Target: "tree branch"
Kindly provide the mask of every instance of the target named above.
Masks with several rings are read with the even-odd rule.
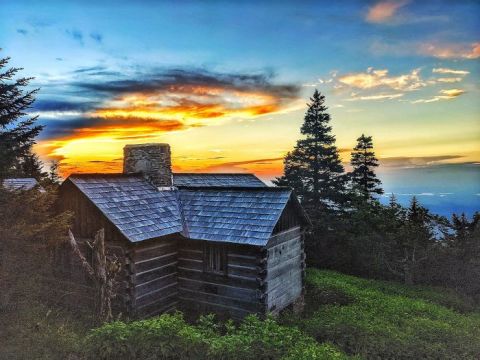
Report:
[[[69,241],[69,243],[72,249],[72,252],[78,257],[80,261],[82,266],[90,277],[94,280],[95,280],[95,274],[93,269],[79,249],[77,241],[76,241],[72,232],[70,228],[68,231]]]

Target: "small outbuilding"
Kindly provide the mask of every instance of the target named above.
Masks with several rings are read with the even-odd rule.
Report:
[[[305,267],[304,236],[309,221],[297,199],[289,188],[270,187],[252,174],[218,174],[172,173],[169,144],[128,145],[124,149],[124,168],[121,174],[71,174],[60,187],[60,198],[62,209],[74,211],[73,234],[79,239],[90,239],[99,229],[104,228],[107,248],[116,254],[123,264],[123,271],[120,277],[119,297],[122,309],[132,317],[146,317],[177,309],[195,314],[210,312],[239,319],[250,313],[276,313],[301,299],[304,291],[304,271]]]
[[[45,192],[45,190],[38,182],[35,178],[8,178],[3,180],[3,187],[8,190],[11,191],[26,191],[34,189],[38,189],[38,191],[43,192]]]

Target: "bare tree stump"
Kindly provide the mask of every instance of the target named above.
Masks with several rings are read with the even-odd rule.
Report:
[[[116,297],[115,288],[116,283],[115,279],[121,268],[120,263],[116,257],[110,259],[106,256],[105,247],[105,233],[103,227],[95,235],[93,243],[87,244],[91,247],[93,255],[93,263],[89,264],[85,257],[81,252],[72,232],[69,229],[69,243],[72,247],[72,251],[80,260],[82,267],[90,278],[93,280],[95,292],[95,314],[101,323],[109,321],[113,318],[112,311],[112,299]]]

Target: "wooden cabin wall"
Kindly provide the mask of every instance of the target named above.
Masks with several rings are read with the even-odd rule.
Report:
[[[69,182],[67,181],[60,187],[60,205],[62,210],[68,210],[73,212],[74,216],[72,230],[75,236],[82,238],[92,238],[99,229],[104,228],[105,232],[105,240],[111,243],[117,243],[121,246],[125,247],[128,242],[122,234],[118,230],[88,198],[77,188]]]
[[[177,309],[178,297],[177,274],[177,259],[178,255],[177,248],[178,235],[140,242],[132,245],[127,255],[127,259],[129,274],[128,283],[127,287],[129,292],[131,301],[130,306],[130,311],[133,316],[137,318],[144,318]]]
[[[119,284],[116,297],[112,305],[116,313],[128,313],[131,301],[128,288],[129,270],[125,259],[129,248],[129,243],[125,238],[95,206],[82,194],[80,190],[67,181],[60,187],[59,207],[64,211],[73,211],[72,231],[82,252],[91,263],[91,254],[86,242],[92,241],[95,234],[102,227],[105,231],[105,242],[107,255],[115,255],[122,264],[122,271],[118,274],[116,279]],[[77,306],[77,293],[82,298],[93,298],[93,292],[86,289],[94,287],[92,282],[86,277],[78,259],[74,257],[68,244],[64,244],[56,250],[54,261],[57,267],[56,280],[60,291],[65,292],[64,298],[68,303],[70,298],[73,306]],[[94,300],[83,302],[88,306],[92,305]]]
[[[295,227],[288,230],[278,233],[271,237],[267,245],[267,260],[266,267],[267,273],[265,279],[266,286],[265,290],[267,301],[267,310],[273,313],[277,313],[297,300],[302,294],[304,290],[304,278],[305,260],[303,238],[300,227]]]
[[[178,259],[178,281],[180,308],[188,314],[192,315],[215,313],[221,317],[240,319],[251,313],[265,314],[265,304],[260,290],[261,280],[259,276],[261,271],[261,248],[247,245],[221,244],[225,246],[227,266],[225,274],[214,274],[205,272],[204,263],[204,247],[206,242],[185,239],[179,242]]]

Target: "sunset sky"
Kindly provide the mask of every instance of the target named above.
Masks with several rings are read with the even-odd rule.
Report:
[[[429,192],[432,184],[446,182],[444,174],[461,174],[474,185],[479,179],[480,142],[480,2],[476,1],[262,1],[208,1],[202,2],[134,1],[18,1],[1,0],[0,5],[0,56],[11,56],[11,66],[24,67],[23,75],[36,77],[31,85],[41,88],[33,110],[46,127],[35,148],[44,160],[58,159],[64,176],[74,172],[119,172],[123,146],[130,143],[167,142],[172,148],[174,166],[177,171],[254,172],[266,180],[282,173],[282,158],[300,136],[299,131],[308,98],[316,88],[325,94],[342,159],[347,162],[356,138],[363,133],[372,135],[387,188],[400,179],[395,174],[402,169],[430,169],[441,173],[419,192]],[[474,206],[479,207],[479,190],[473,185],[468,194]]]

